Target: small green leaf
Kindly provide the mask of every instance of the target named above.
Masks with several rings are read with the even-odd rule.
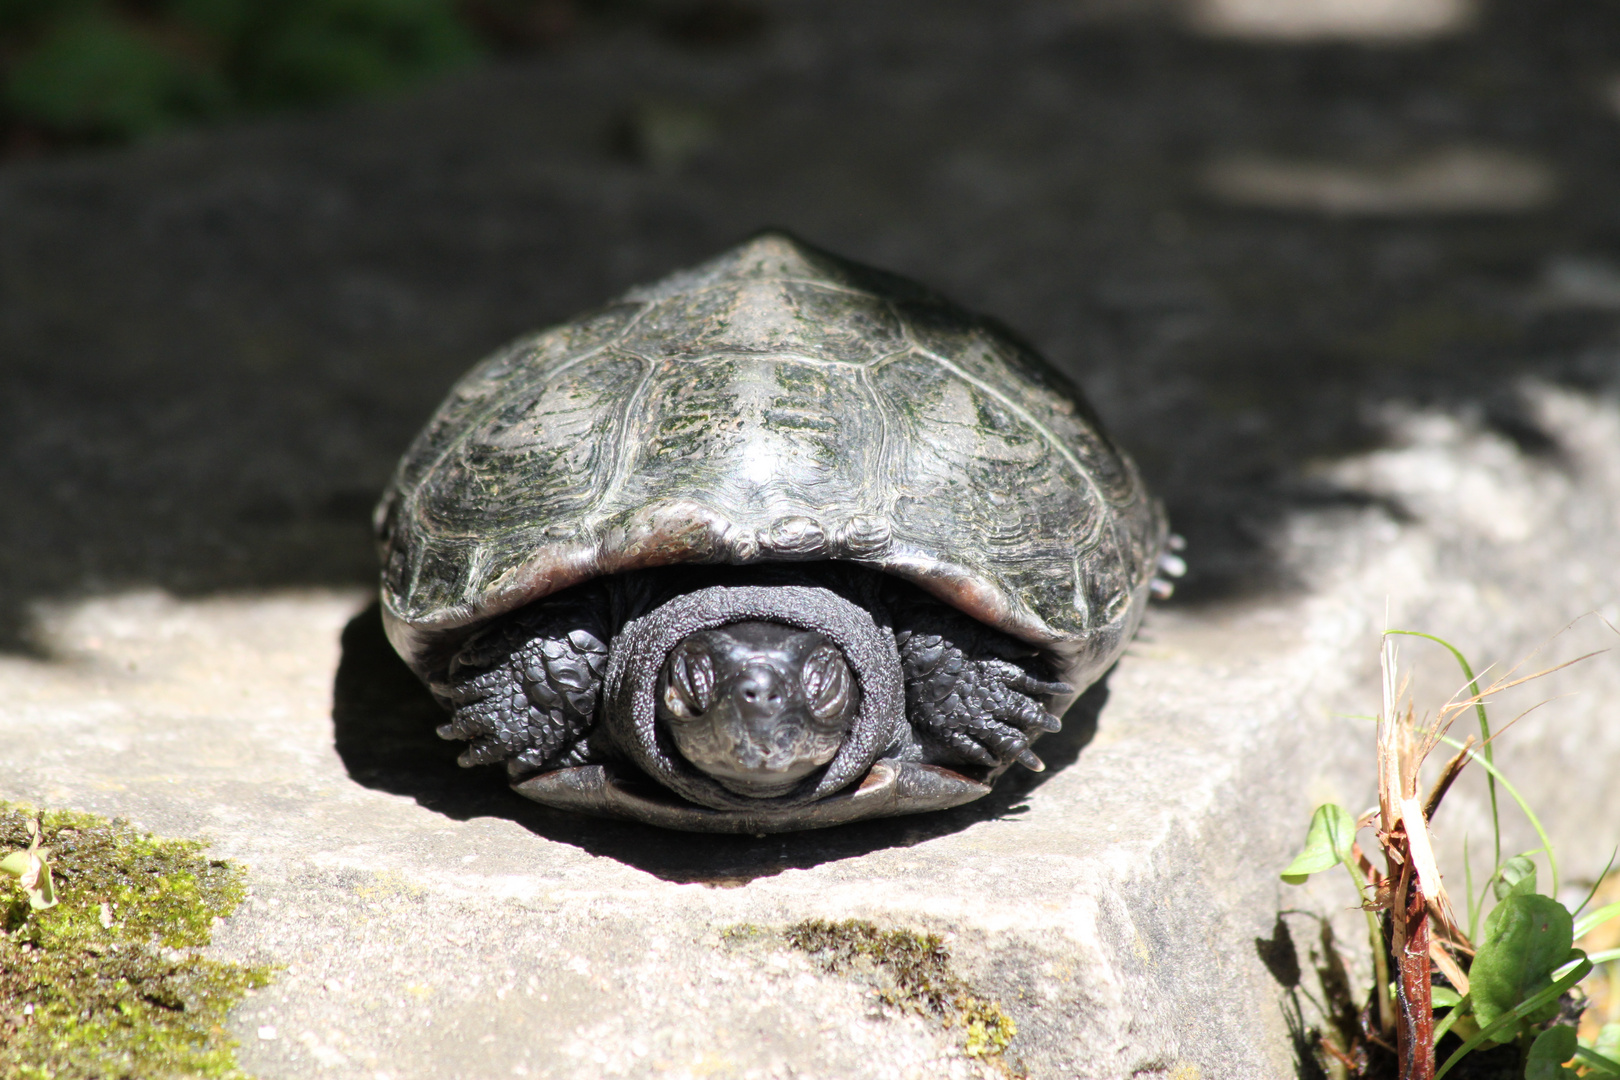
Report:
[[[48,848],[38,847],[37,842],[27,850],[12,852],[0,861],[0,871],[15,877],[19,886],[29,898],[30,907],[35,910],[43,910],[56,905]]]
[[[1290,884],[1301,884],[1312,874],[1328,870],[1350,859],[1350,854],[1356,830],[1355,820],[1346,810],[1335,804],[1323,804],[1314,811],[1302,852],[1281,873],[1282,880]]]
[[[1536,890],[1536,868],[1534,862],[1526,855],[1521,854],[1512,857],[1502,864],[1493,885],[1493,892],[1497,900],[1504,900],[1508,895],[1523,894],[1534,894]]]
[[[1556,1025],[1539,1034],[1530,1048],[1526,1061],[1525,1074],[1526,1080],[1556,1080],[1577,1075],[1574,1070],[1563,1064],[1576,1055],[1578,1043],[1575,1028],[1565,1025]]]
[[[1431,996],[1432,1006],[1436,1009],[1455,1006],[1462,1000],[1462,996],[1454,989],[1439,985],[1433,985],[1431,989]]]
[[[1510,893],[1487,917],[1484,938],[1470,970],[1471,995],[1475,1015],[1482,1028],[1489,1028],[1496,1020],[1551,983],[1552,972],[1572,958],[1572,918],[1566,909],[1554,899],[1536,894]],[[1557,1001],[1551,1001],[1526,1018],[1532,1023],[1548,1020],[1557,1013]]]
[[[55,895],[50,863],[45,858],[37,858],[37,872],[32,886],[24,882],[29,898],[31,909],[42,910],[54,907],[57,903]]]

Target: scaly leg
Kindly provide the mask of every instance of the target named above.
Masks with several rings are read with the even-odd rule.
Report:
[[[563,763],[568,751],[594,726],[602,678],[608,653],[604,598],[598,590],[588,589],[543,602],[500,622],[473,639],[451,661],[447,681],[431,685],[436,695],[452,712],[452,720],[436,729],[442,738],[467,740],[470,744],[458,759],[463,766],[509,761],[528,770]]]
[[[1067,683],[1042,678],[1044,665],[1035,650],[940,603],[920,600],[896,607],[895,632],[906,682],[909,719],[918,733],[970,763],[991,767],[1016,761],[1037,772],[1045,766],[1028,747],[1036,733],[1058,731],[1062,723],[1041,704],[1041,697],[1072,693]]]

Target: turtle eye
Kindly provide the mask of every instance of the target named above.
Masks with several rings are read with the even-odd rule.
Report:
[[[666,709],[677,719],[692,719],[707,711],[714,700],[715,678],[713,663],[706,651],[695,645],[683,642],[671,655],[666,665],[662,700]]]
[[[813,717],[823,721],[844,720],[856,693],[854,681],[846,660],[835,647],[823,646],[811,653],[804,663],[802,671],[803,686]]]

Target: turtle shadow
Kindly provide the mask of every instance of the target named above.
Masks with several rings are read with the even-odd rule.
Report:
[[[824,829],[759,837],[673,832],[635,822],[594,818],[551,809],[512,793],[498,768],[462,769],[456,762],[459,746],[439,739],[433,729],[444,720],[443,712],[386,640],[376,602],[349,621],[341,636],[341,656],[334,682],[334,745],[351,779],[365,787],[411,798],[422,807],[457,821],[489,816],[511,820],[540,837],[614,859],[671,882],[734,886],[791,869],[803,869],[884,849],[911,846],[990,820],[1027,813],[1027,796],[1050,777],[1074,762],[1095,734],[1098,715],[1107,698],[1106,677],[1087,691],[1066,714],[1063,731],[1043,738],[1038,747],[1048,769],[1039,774],[1020,769],[1002,778],[990,795],[968,805],[934,813],[857,822]]]

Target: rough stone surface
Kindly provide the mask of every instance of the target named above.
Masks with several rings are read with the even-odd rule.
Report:
[[[868,989],[788,951],[736,946],[726,927],[845,916],[949,933],[961,972],[1020,1025],[1010,1052],[1035,1077],[1294,1076],[1292,941],[1314,940],[1313,911],[1353,944],[1359,921],[1340,882],[1290,889],[1275,880],[1316,801],[1370,801],[1371,731],[1378,629],[1388,622],[1446,634],[1475,658],[1513,661],[1586,611],[1620,617],[1620,407],[1616,401],[1620,135],[1606,100],[1620,16],[1603,3],[1483,8],[1473,31],[1402,49],[1265,47],[1183,33],[1161,13],[1120,5],[930,3],[779,5],[763,38],[729,52],[685,52],[633,33],[592,38],[536,63],[473,74],[406,99],[0,172],[0,637],[0,796],[127,816],[165,834],[203,834],[249,867],[254,898],[215,937],[221,954],[289,965],[235,1017],[248,1068],[270,1077],[971,1076],[958,1035],[882,1009]],[[455,749],[432,738],[433,707],[386,647],[367,589],[374,570],[364,519],[395,458],[455,375],[489,346],[723,247],[764,222],[921,278],[1013,324],[1080,379],[1191,540],[1188,585],[1042,750],[1050,771],[949,813],[767,839],[683,836],[548,812],[453,764]],[[1617,838],[1620,667],[1610,655],[1561,674],[1521,700],[1578,690],[1519,721],[1497,753],[1558,840],[1566,880],[1597,872]],[[1205,180],[1219,160],[1337,161],[1354,177],[1393,175],[1449,145],[1530,161],[1552,193],[1483,214],[1397,200],[1362,218],[1247,190],[1230,203]],[[1437,818],[1443,861],[1482,846],[1483,792],[1470,778]],[[1431,704],[1458,682],[1438,658],[1408,646]],[[1555,660],[1613,641],[1590,617],[1549,647]],[[709,142],[663,138],[655,128],[675,112],[707,118]],[[1535,846],[1510,815],[1509,849]]]

